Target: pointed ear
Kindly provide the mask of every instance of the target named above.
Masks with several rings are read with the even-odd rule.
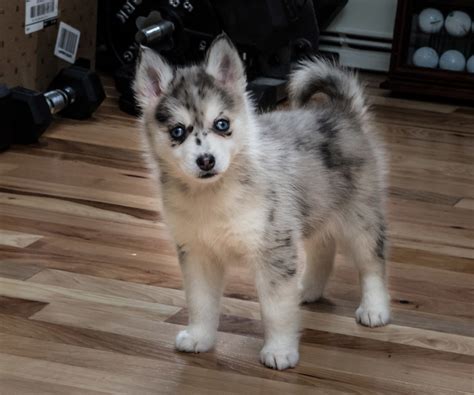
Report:
[[[207,53],[205,61],[206,72],[211,75],[222,84],[228,86],[237,86],[245,89],[246,81],[244,66],[235,47],[229,38],[224,32],[214,39]]]
[[[173,78],[174,74],[173,70],[154,50],[141,46],[140,59],[137,66],[133,88],[137,101],[142,109],[147,107],[151,103],[156,103],[166,90]]]

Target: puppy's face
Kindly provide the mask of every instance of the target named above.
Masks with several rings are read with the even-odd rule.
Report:
[[[245,80],[244,69],[237,52],[226,36],[220,36],[213,43],[203,64],[174,70],[167,65],[157,54],[147,48],[143,50],[134,86],[136,96],[142,109],[144,125],[154,154],[176,176],[187,182],[214,182],[226,172],[246,139],[247,127],[247,109],[245,95]]]

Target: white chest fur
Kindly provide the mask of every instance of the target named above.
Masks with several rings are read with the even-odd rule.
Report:
[[[262,238],[265,225],[265,208],[263,199],[255,196],[250,196],[246,191],[236,188],[229,188],[213,193],[206,192],[193,194],[174,191],[165,199],[164,206],[165,218],[168,224],[177,244],[185,245],[187,249],[193,249],[196,253],[206,255],[211,253],[219,259],[226,260],[240,258],[254,254],[259,248]]]

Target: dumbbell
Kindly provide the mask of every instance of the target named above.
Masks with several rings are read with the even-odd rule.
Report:
[[[10,114],[12,118],[14,134],[13,142],[25,144],[36,142],[41,135],[52,122],[54,113],[65,117],[79,120],[89,118],[105,98],[105,93],[99,77],[96,73],[86,68],[77,65],[73,65],[60,71],[49,86],[47,91],[42,93],[21,87],[12,88],[10,96]]]
[[[0,84],[0,121],[2,124],[0,130],[0,152],[6,150],[11,144],[13,140],[13,123],[10,115],[11,113],[10,105],[11,101],[11,90],[4,84]]]

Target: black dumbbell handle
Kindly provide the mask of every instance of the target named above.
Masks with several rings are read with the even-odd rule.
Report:
[[[49,107],[51,114],[55,114],[59,112],[69,105],[75,102],[76,96],[75,91],[70,87],[67,86],[61,89],[56,89],[46,92],[43,94]]]

